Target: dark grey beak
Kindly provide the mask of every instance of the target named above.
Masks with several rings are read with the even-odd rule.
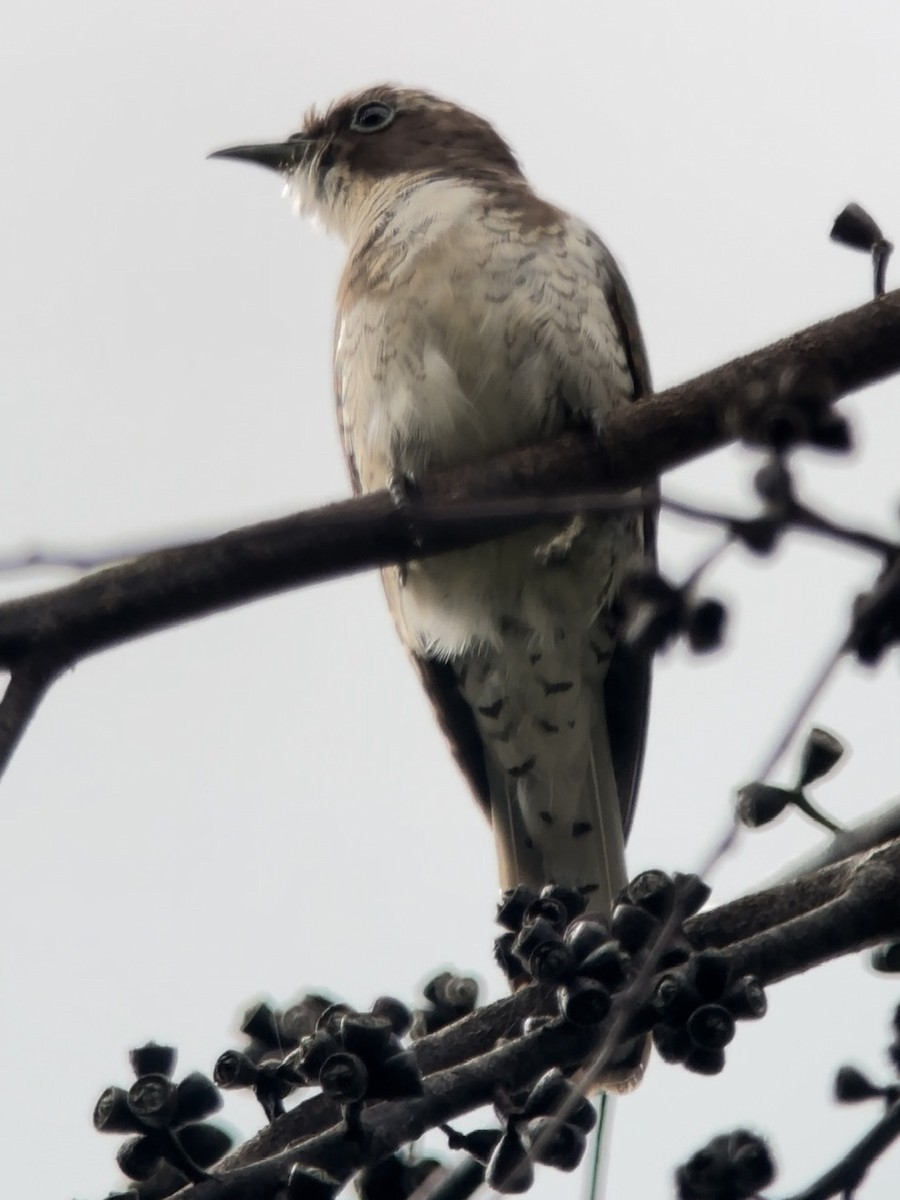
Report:
[[[224,148],[210,153],[207,158],[226,158],[250,162],[282,173],[290,171],[301,163],[310,143],[308,139],[293,138],[287,142],[236,146]]]

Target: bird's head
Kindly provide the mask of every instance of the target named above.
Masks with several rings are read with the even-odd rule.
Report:
[[[327,228],[349,239],[362,216],[382,199],[424,179],[444,178],[491,185],[513,177],[522,180],[521,169],[508,145],[487,121],[471,111],[420,90],[381,84],[342,98],[322,112],[310,110],[299,131],[280,142],[233,146],[214,152],[210,157],[232,158],[257,163],[284,175],[302,213],[318,218]]]

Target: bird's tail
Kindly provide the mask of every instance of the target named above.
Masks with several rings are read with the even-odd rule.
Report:
[[[557,716],[544,722],[553,729],[545,735],[549,744],[546,757],[536,754],[532,765],[527,759],[519,768],[505,768],[497,761],[490,770],[492,822],[498,857],[501,886],[506,889],[523,883],[537,890],[550,882],[580,891],[587,898],[589,912],[609,915],[614,899],[626,883],[622,818],[608,736],[602,689],[590,687],[566,709],[574,716]],[[561,750],[557,754],[553,739],[559,739]],[[581,724],[581,737],[572,736]],[[564,727],[574,722],[575,731]]]

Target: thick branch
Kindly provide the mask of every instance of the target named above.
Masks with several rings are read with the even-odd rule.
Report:
[[[771,387],[792,367],[827,375],[840,396],[900,370],[900,290],[891,294],[726,365],[608,418],[601,445],[582,435],[570,433],[475,464],[435,473],[422,483],[422,499],[414,504],[414,526],[385,491],[236,531],[209,540],[148,554],[96,573],[71,585],[0,605],[0,665],[7,666],[38,648],[67,663],[135,637],[292,587],[359,570],[466,546],[521,528],[552,515],[599,507],[596,496],[572,496],[579,489],[630,489],[732,439],[725,410],[755,381]]]
[[[747,897],[693,918],[685,927],[693,942],[722,947],[736,975],[755,974],[765,985],[800,973],[824,961],[859,950],[900,932],[900,845],[900,840],[755,896]],[[424,1130],[490,1101],[498,1081],[511,1087],[525,1085],[551,1065],[577,1065],[596,1049],[605,1026],[594,1032],[555,1025],[496,1049],[497,1041],[517,1032],[524,1016],[548,1011],[548,999],[534,984],[416,1043],[413,1048],[426,1080],[426,1098],[407,1104],[380,1105],[366,1111],[377,1153],[386,1153],[420,1136]],[[317,1096],[285,1114],[234,1151],[217,1169],[226,1172],[225,1180],[190,1191],[191,1200],[207,1200],[273,1194],[284,1181],[289,1164],[300,1161],[333,1171],[349,1152],[348,1173],[372,1158],[361,1160],[336,1125],[339,1113],[334,1105]]]

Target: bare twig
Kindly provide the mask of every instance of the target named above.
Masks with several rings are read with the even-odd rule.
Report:
[[[801,1192],[793,1195],[789,1200],[827,1200],[838,1195],[852,1197],[870,1168],[887,1147],[900,1136],[900,1102],[895,1102],[887,1110],[879,1121],[847,1152],[838,1163]]]
[[[18,744],[47,690],[60,670],[60,665],[40,652],[22,659],[12,667],[9,681],[0,704],[0,776],[4,772]]]

